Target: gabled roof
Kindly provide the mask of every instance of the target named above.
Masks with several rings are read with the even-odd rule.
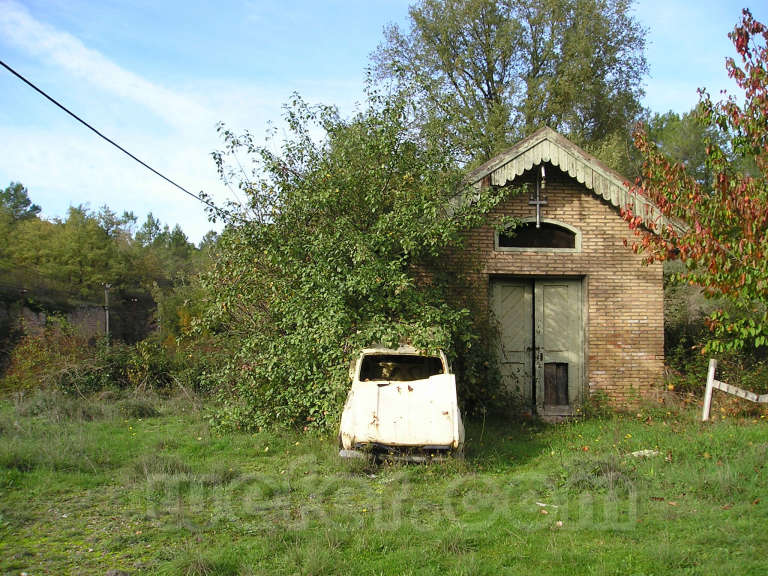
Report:
[[[658,225],[666,222],[658,207],[643,196],[633,193],[623,177],[552,129],[545,126],[519,142],[515,146],[493,158],[470,173],[466,179],[467,184],[476,188],[489,184],[497,186],[503,186],[537,165],[547,161],[556,166],[582,184],[596,195],[604,199],[620,210],[629,207],[635,215],[640,216],[644,222],[654,222]]]

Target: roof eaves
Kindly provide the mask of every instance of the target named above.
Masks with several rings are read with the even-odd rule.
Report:
[[[657,226],[670,226],[679,232],[684,229],[684,225],[664,217],[659,208],[647,198],[632,191],[624,178],[618,173],[549,127],[543,127],[508,150],[491,159],[470,173],[465,180],[469,187],[479,189],[487,180],[491,185],[502,186],[544,161],[556,166],[582,184],[588,189],[620,210],[629,208],[645,222],[652,222]]]

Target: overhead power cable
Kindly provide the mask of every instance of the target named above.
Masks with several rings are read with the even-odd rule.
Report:
[[[0,64],[16,77],[29,86],[49,101],[113,146],[150,171],[188,195],[209,207],[222,217],[231,217],[231,215],[211,202],[189,191],[152,167],[95,128],[90,124],[84,120],[19,73],[0,59]]]

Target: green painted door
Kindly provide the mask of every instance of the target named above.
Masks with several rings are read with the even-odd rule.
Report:
[[[533,404],[532,374],[533,348],[533,283],[502,280],[498,280],[491,283],[491,308],[498,328],[498,361],[502,379],[506,389],[514,395],[526,409]]]
[[[581,280],[565,279],[510,280],[498,279],[491,283],[491,307],[499,333],[498,357],[501,374],[506,388],[518,396],[525,407],[544,415],[570,415],[575,405],[580,403],[582,394],[584,359],[584,330]]]

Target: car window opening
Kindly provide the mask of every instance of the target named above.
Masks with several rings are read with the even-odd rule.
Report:
[[[433,356],[403,355],[370,355],[364,357],[360,371],[360,381],[411,381],[427,379],[432,376],[444,373],[443,365],[441,359]]]

